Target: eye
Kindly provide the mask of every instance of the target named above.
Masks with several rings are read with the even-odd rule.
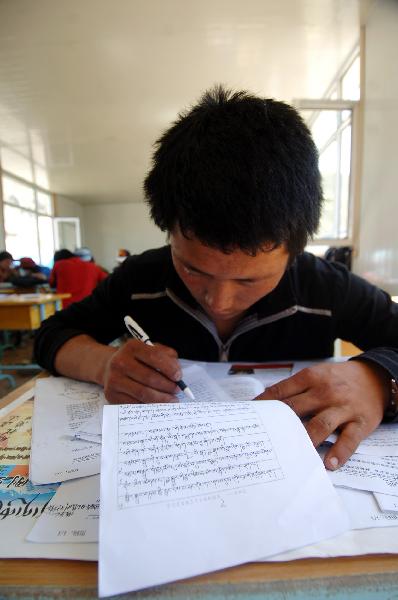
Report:
[[[246,286],[250,286],[254,285],[257,281],[258,280],[248,279],[241,279],[243,280],[239,280],[240,285]]]

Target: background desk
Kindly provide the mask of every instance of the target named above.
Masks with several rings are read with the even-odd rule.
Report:
[[[398,599],[398,555],[374,555],[369,556],[323,559],[308,559],[281,563],[252,563],[197,577],[123,596],[143,600],[211,600],[249,599],[262,600],[309,600],[314,599],[333,600],[394,600]],[[0,564],[0,598],[26,599],[39,598],[71,598],[77,600],[97,597],[97,564],[92,562],[55,560],[19,559],[1,559]],[[33,382],[29,382],[0,401],[0,409],[33,386]]]
[[[70,297],[70,294],[24,294],[19,296],[2,297],[0,300],[0,329],[5,330],[22,330],[37,329],[42,321],[52,315],[58,310],[62,308],[61,303],[62,299]]]

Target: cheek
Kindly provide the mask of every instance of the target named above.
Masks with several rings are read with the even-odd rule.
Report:
[[[200,297],[203,289],[203,283],[197,277],[193,277],[185,272],[182,268],[176,267],[177,272],[181,279],[184,283],[191,293],[195,298]]]
[[[247,304],[246,309],[247,308],[255,303],[263,297],[267,295],[274,290],[278,282],[274,283],[268,283],[264,285],[257,287],[247,287],[240,290],[236,297],[237,297],[242,304]]]

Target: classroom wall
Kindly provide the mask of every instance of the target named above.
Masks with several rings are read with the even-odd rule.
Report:
[[[139,253],[147,249],[163,246],[166,240],[166,235],[157,228],[150,220],[147,206],[142,203],[132,203],[130,204],[111,204],[89,205],[84,207],[84,242],[92,251],[96,261],[109,270],[114,269],[118,249],[125,248],[133,254]]]
[[[82,231],[84,230],[84,207],[77,201],[67,197],[60,195],[56,195],[55,204],[55,217],[76,217],[80,218]]]
[[[354,271],[376,283],[393,295],[398,295],[398,155],[397,151],[398,133],[398,70],[396,61],[398,48],[398,2],[394,0],[383,0],[374,3],[367,16],[365,32],[365,86],[363,90],[364,107],[363,154],[361,185],[361,199],[358,255],[354,262]]]

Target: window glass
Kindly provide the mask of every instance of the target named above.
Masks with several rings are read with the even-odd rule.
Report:
[[[51,195],[44,192],[38,191],[37,194],[37,209],[39,213],[46,215],[52,215],[52,200]]]
[[[311,125],[312,136],[319,150],[321,150],[326,143],[335,133],[338,126],[338,117],[339,111],[329,110],[320,110]]]
[[[335,236],[335,224],[336,218],[335,214],[336,200],[337,161],[338,157],[337,152],[337,144],[335,140],[321,153],[319,161],[319,167],[321,171],[324,199],[321,221],[317,236],[317,238],[330,238]]]
[[[53,228],[52,217],[42,216],[38,215],[38,228],[40,248],[40,264],[46,266],[51,267],[53,263],[54,247]]]
[[[36,208],[35,197],[33,188],[14,179],[4,176],[3,179],[3,198],[4,202],[25,208],[31,210],[35,210]]]
[[[11,253],[16,260],[24,256],[30,257],[36,262],[40,262],[37,233],[37,219],[36,214],[26,210],[17,207],[4,204],[4,218],[5,240],[7,251]]]
[[[338,237],[343,238],[348,237],[349,213],[350,179],[351,160],[351,125],[345,127],[341,135],[341,148],[340,171],[340,197],[339,216]]]

